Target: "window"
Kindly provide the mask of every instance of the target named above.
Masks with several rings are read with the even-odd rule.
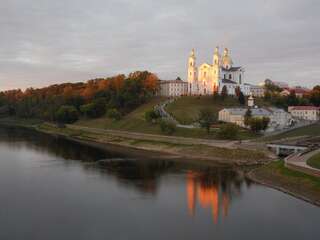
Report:
[[[241,80],[242,82],[242,77],[240,73],[239,78],[239,83],[242,84],[242,83]]]
[[[229,75],[229,79],[231,80],[232,79],[232,75],[230,73]]]

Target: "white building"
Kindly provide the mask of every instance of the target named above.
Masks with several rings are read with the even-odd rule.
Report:
[[[320,119],[320,107],[310,106],[290,106],[292,107],[288,107],[288,112],[290,112],[293,117],[304,120],[313,121],[319,121]]]
[[[251,115],[252,117],[261,118],[266,117],[270,119],[269,128],[267,130],[272,131],[276,129],[282,129],[287,127],[291,125],[293,121],[292,117],[290,114],[283,110],[278,108],[251,108]],[[227,122],[236,124],[241,127],[245,127],[244,121],[247,110],[246,108],[224,108],[226,109],[222,109],[219,113],[219,121]]]
[[[250,86],[250,92],[253,97],[264,97],[265,93],[265,90],[263,86],[251,85]]]
[[[173,97],[187,95],[188,93],[188,83],[183,81],[179,79],[175,80],[171,80],[163,81],[165,80],[159,81],[159,85],[160,89],[157,95],[169,97]]]
[[[211,95],[217,92],[222,92],[223,86],[227,87],[228,94],[231,95],[235,94],[235,89],[238,85],[245,96],[250,94],[250,87],[244,84],[244,69],[241,67],[234,67],[233,62],[229,53],[229,49],[225,49],[222,58],[220,55],[218,46],[216,48],[213,55],[212,64],[204,63],[197,67],[196,60],[195,52],[193,49],[190,55],[188,61],[188,88],[189,94],[194,95]]]

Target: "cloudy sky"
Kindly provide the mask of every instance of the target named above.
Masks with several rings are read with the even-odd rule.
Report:
[[[314,0],[191,0],[164,0],[158,1],[142,0],[1,0],[0,11],[0,90],[16,88],[39,87],[61,82],[73,82],[139,70],[147,70],[157,73],[161,79],[173,79],[179,76],[185,80],[187,58],[191,49],[196,49],[198,63],[211,62],[213,51],[216,45],[230,48],[234,64],[244,66],[246,70],[246,82],[257,83],[268,77],[277,81],[286,81],[293,85],[311,86],[320,82],[320,0]]]

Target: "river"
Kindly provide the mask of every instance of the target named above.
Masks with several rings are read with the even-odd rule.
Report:
[[[69,141],[26,130],[11,128],[0,128],[0,240],[10,239],[39,240],[64,239],[68,240],[125,239],[135,240],[150,239],[258,239],[262,240],[267,239],[319,239],[320,233],[319,223],[320,215],[320,208],[278,191],[254,183],[244,178],[240,172],[225,168],[162,160],[143,158],[134,158],[121,154],[103,151]]]

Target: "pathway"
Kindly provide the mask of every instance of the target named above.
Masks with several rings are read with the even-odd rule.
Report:
[[[316,149],[318,150],[309,151],[311,150],[308,151],[297,153],[290,155],[286,158],[285,159],[285,165],[290,169],[296,170],[311,175],[318,177],[320,177],[320,169],[317,169],[312,167],[307,164],[307,160],[309,159],[316,154],[320,153],[320,149]]]

